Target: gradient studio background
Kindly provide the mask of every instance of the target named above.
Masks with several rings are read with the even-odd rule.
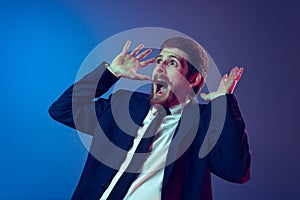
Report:
[[[152,26],[174,29],[190,36],[202,44],[213,58],[222,73],[226,72],[234,65],[246,66],[245,73],[235,92],[247,125],[253,157],[251,181],[243,185],[231,184],[213,176],[214,196],[216,200],[275,200],[300,198],[299,182],[300,178],[299,139],[299,86],[297,79],[300,73],[299,48],[300,25],[299,2],[290,0],[283,1],[243,1],[239,0],[219,1],[129,1],[125,4],[115,1],[78,0],[8,1],[0,2],[0,26],[1,72],[0,85],[1,89],[0,108],[1,135],[0,144],[1,159],[0,170],[0,198],[33,200],[48,199],[69,199],[78,181],[86,158],[87,152],[75,131],[57,123],[50,118],[47,112],[49,106],[74,80],[78,69],[89,52],[102,41],[120,32],[134,28]]]

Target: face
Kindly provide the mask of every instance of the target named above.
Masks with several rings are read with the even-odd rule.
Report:
[[[153,71],[152,78],[153,83],[152,88],[152,95],[151,104],[160,104],[166,107],[171,107],[180,103],[186,102],[189,97],[190,92],[192,88],[186,77],[188,70],[188,68],[185,60],[189,60],[187,54],[181,50],[176,48],[164,48],[156,58],[156,66]]]

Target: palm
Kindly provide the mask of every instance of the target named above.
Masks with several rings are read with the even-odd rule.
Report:
[[[229,76],[226,74],[225,74],[220,82],[219,86],[217,90],[218,91],[211,92],[207,94],[203,93],[201,93],[201,97],[206,101],[210,101],[214,99],[219,96],[226,94],[232,94],[234,90],[237,83],[240,79],[244,69],[243,67],[239,68],[240,67],[234,67],[230,72]]]
[[[144,47],[142,44],[137,47],[129,54],[127,53],[130,45],[130,41],[127,41],[124,47],[122,52],[113,60],[110,66],[111,70],[117,75],[115,76],[122,77],[131,79],[148,80],[151,78],[149,76],[141,75],[143,74],[138,74],[136,71],[141,68],[150,64],[156,60],[153,58],[146,60],[141,62],[140,60],[144,59],[145,57],[151,53],[151,49],[148,49],[142,52],[141,54],[137,55],[142,48]]]

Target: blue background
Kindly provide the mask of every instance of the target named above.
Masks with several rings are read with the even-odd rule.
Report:
[[[46,1],[1,1],[0,6],[0,46],[1,72],[0,85],[1,89],[0,108],[1,135],[0,144],[1,159],[0,170],[0,199],[69,199],[78,181],[86,158],[87,152],[75,131],[52,120],[47,111],[52,102],[74,81],[78,69],[89,52],[102,41],[115,34],[133,28],[152,26],[174,29],[190,36],[203,45],[213,58],[222,73],[226,73],[234,65],[245,65],[245,72],[235,92],[247,125],[253,158],[251,180],[243,185],[229,183],[213,176],[214,197],[218,200],[254,200],[300,199],[299,182],[300,178],[299,137],[300,122],[299,117],[300,105],[298,100],[299,94],[299,83],[298,79],[300,70],[299,52],[300,18],[298,0],[274,1],[243,0],[213,1],[140,1],[134,0],[121,3],[116,1],[76,0]]]

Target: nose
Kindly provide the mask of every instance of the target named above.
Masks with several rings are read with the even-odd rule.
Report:
[[[159,65],[158,63],[156,66],[156,71],[159,73],[165,73],[166,71],[167,64],[167,60],[162,61]]]

